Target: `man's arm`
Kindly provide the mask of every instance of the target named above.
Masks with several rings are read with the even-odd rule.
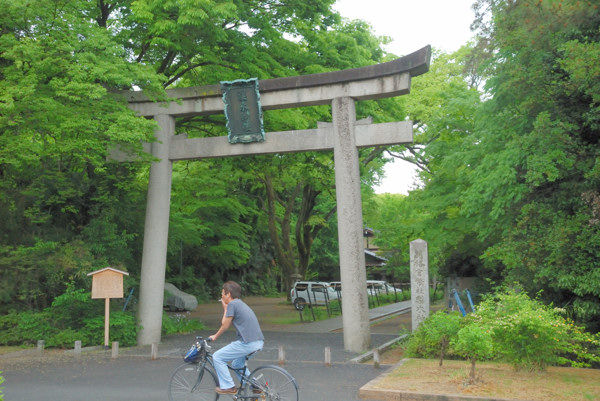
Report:
[[[224,308],[224,312],[223,317],[221,322],[221,326],[218,331],[213,335],[208,337],[212,341],[216,341],[221,334],[228,330],[231,325],[233,320],[233,316],[226,316],[227,314],[227,306],[226,304],[222,302]]]
[[[218,331],[213,335],[208,337],[213,341],[216,341],[219,336],[223,333],[231,326],[233,319],[233,317],[229,317],[223,316],[222,323],[221,321],[221,326]]]

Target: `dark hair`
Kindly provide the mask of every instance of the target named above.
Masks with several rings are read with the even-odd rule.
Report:
[[[227,281],[227,282],[223,284],[223,289],[227,295],[228,292],[232,298],[236,299],[241,297],[241,287],[237,282],[231,281]]]

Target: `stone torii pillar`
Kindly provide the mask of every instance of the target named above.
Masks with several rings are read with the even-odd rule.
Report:
[[[409,55],[390,62],[359,68],[326,73],[259,81],[260,101],[263,110],[332,104],[333,123],[319,125],[318,129],[265,133],[265,142],[253,142],[245,144],[229,144],[226,136],[205,138],[188,138],[184,135],[175,135],[175,117],[224,113],[222,93],[219,85],[168,90],[168,97],[176,101],[161,103],[152,102],[140,92],[123,92],[131,108],[141,116],[152,117],[158,122],[159,128],[156,133],[156,142],[144,145],[146,151],[159,160],[151,165],[149,182],[140,284],[139,321],[141,328],[137,338],[140,345],[160,342],[161,331],[171,183],[172,161],[180,160],[306,151],[333,150],[334,154],[339,237],[340,271],[343,295],[342,300],[345,349],[359,353],[370,347],[370,332],[364,254],[358,147],[412,143],[412,121],[375,124],[357,122],[355,116],[355,101],[397,96],[409,93],[411,77],[428,72],[431,50],[428,46]],[[123,161],[130,160],[130,155],[113,152],[112,158]]]

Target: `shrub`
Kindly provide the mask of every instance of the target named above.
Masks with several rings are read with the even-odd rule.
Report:
[[[22,343],[20,330],[18,329],[18,325],[20,318],[19,314],[13,310],[3,316],[0,316],[0,345],[17,345]]]
[[[137,334],[139,326],[137,324],[135,316],[127,312],[116,311],[110,313],[109,330],[110,341],[118,341],[120,346],[131,346],[137,344]],[[104,315],[87,318],[85,321],[85,327],[79,330],[79,340],[88,345],[95,345],[104,344]]]
[[[73,283],[69,283],[64,293],[56,297],[52,302],[49,313],[51,314],[56,326],[60,328],[66,328],[79,329],[85,326],[85,320],[90,317],[104,314],[103,309],[104,303],[99,300],[93,300],[90,295],[90,291],[83,289],[76,289]]]
[[[456,312],[452,313],[438,312],[427,318],[411,336],[406,345],[406,352],[408,356],[428,358],[440,357],[440,367],[444,357],[450,355],[459,355],[472,361],[473,380],[475,361],[494,357],[512,364],[516,370],[542,371],[549,365],[569,365],[577,367],[588,367],[599,362],[600,336],[587,333],[581,328],[562,316],[562,310],[545,305],[528,297],[525,293],[513,290],[507,290],[484,298],[477,306],[477,311],[463,318]]]
[[[82,346],[90,346],[89,341],[85,341],[80,333],[80,332],[70,328],[66,328],[55,332],[53,335],[48,335],[44,337],[38,337],[41,338],[45,338],[45,346],[49,348],[64,348],[73,347],[75,341],[82,341]]]
[[[163,313],[162,328],[162,334],[165,335],[180,333],[182,334],[186,334],[191,332],[206,329],[203,323],[197,320],[190,318],[190,313],[188,312],[186,313],[179,313],[170,315],[166,313]]]
[[[476,323],[483,327],[488,327],[500,356],[519,370],[542,371],[548,366],[555,365],[589,366],[590,362],[597,361],[598,357],[590,348],[598,345],[598,340],[570,322],[561,315],[562,310],[545,305],[538,301],[530,298],[523,292],[512,290],[506,290],[495,295],[486,297],[478,306],[477,311],[472,316]]]
[[[489,328],[483,327],[468,321],[467,325],[459,330],[455,338],[452,339],[451,343],[456,353],[465,358],[471,362],[470,379],[472,385],[476,380],[475,369],[477,361],[491,359],[494,355],[494,351],[493,340]]]
[[[18,315],[18,320],[16,328],[16,335],[19,337],[17,343],[9,344],[7,345],[28,344],[36,344],[38,340],[45,339],[54,335],[58,331],[52,324],[53,321],[50,315],[45,311],[43,312],[24,312]]]
[[[92,300],[89,291],[77,289],[69,285],[65,293],[55,299],[51,306],[40,312],[20,312],[12,311],[5,315],[0,317],[0,345],[19,345],[36,344],[38,340],[45,340],[46,347],[71,348],[75,341],[81,341],[83,346],[104,344],[104,318],[103,303],[98,300]],[[137,334],[139,328],[134,315],[130,312],[123,312],[119,310],[113,310],[110,314],[110,338],[123,346],[135,345]],[[174,333],[181,329],[186,333],[202,324],[180,322],[171,326]],[[165,319],[164,322],[169,325],[169,321]]]
[[[411,356],[428,358],[439,357],[439,365],[442,366],[444,357],[448,354],[448,348],[452,340],[457,334],[461,327],[462,319],[461,315],[457,312],[453,312],[447,313],[442,310],[431,315],[418,327],[417,331],[413,333],[407,344],[407,354]]]

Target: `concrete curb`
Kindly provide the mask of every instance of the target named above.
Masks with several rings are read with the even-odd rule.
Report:
[[[409,335],[406,334],[391,340],[374,349],[381,353],[402,340]],[[362,363],[369,359],[373,358],[374,350],[370,351],[350,360],[349,362],[354,363]]]
[[[392,373],[395,369],[402,366],[409,359],[405,358],[398,363],[389,368],[388,371],[366,384],[359,389],[359,396],[363,399],[389,401],[526,401],[522,400],[501,398],[496,398],[473,396],[451,395],[447,395],[420,393],[400,390],[384,389],[379,388],[379,383]]]

